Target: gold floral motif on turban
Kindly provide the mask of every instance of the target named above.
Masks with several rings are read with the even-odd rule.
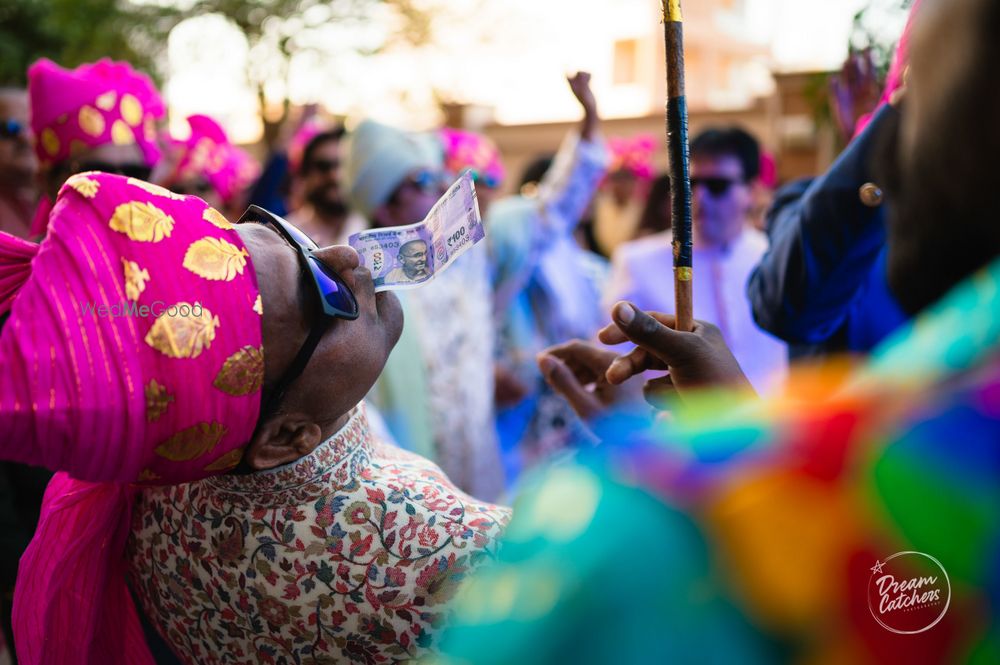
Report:
[[[241,249],[224,240],[210,237],[206,237],[191,244],[184,256],[183,267],[205,279],[215,281],[231,281],[238,275],[242,275],[249,255],[246,249]]]
[[[173,218],[151,204],[137,201],[131,201],[117,206],[109,223],[110,227],[114,230],[125,234],[134,241],[147,242],[158,242],[171,234],[175,223]]]
[[[99,182],[83,175],[78,174],[69,178],[66,183],[84,197],[89,199],[93,199],[99,191]]]
[[[222,471],[227,471],[237,466],[242,458],[245,449],[241,447],[230,451],[204,468],[205,471],[213,472]]]
[[[226,359],[221,369],[213,382],[214,386],[225,393],[234,396],[244,396],[260,390],[264,376],[264,361],[261,348],[247,345],[242,348]]]
[[[45,128],[42,132],[40,137],[41,143],[45,151],[51,156],[55,156],[59,152],[60,142],[58,137],[52,128]]]
[[[105,111],[111,111],[114,107],[117,101],[117,92],[112,90],[100,95],[95,101],[95,105],[99,108]]]
[[[227,430],[220,422],[204,422],[180,431],[173,435],[155,449],[156,454],[168,460],[177,462],[193,460],[209,452],[220,443]]]
[[[131,94],[126,94],[121,97],[120,108],[121,116],[127,123],[133,127],[137,127],[141,124],[143,117],[143,108],[139,101]]]
[[[130,185],[139,188],[148,193],[173,200],[181,201],[185,200],[185,196],[173,192],[163,187],[141,180],[134,178],[129,178],[126,182]]]
[[[227,220],[225,216],[214,208],[210,207],[203,212],[203,219],[221,229],[228,230],[235,227]]]
[[[146,407],[146,418],[147,422],[153,422],[160,418],[169,406],[174,401],[174,397],[168,393],[166,387],[160,384],[153,378],[144,388]]]
[[[100,137],[104,132],[106,128],[105,120],[102,114],[96,109],[90,106],[84,106],[79,110],[78,117],[78,123],[82,130],[87,134],[93,137]]]
[[[120,120],[115,120],[112,126],[111,136],[112,140],[115,145],[132,145],[135,141],[135,136],[131,128],[126,124]]]
[[[193,305],[181,301],[159,313],[155,322],[145,337],[145,343],[171,358],[197,358],[202,352],[210,347],[220,322],[208,309],[198,304]]]
[[[122,261],[125,281],[125,289],[127,298],[133,301],[137,301],[139,297],[145,289],[146,283],[150,278],[148,271],[137,264],[122,257]]]

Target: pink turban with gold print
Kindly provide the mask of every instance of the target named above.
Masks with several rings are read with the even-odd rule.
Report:
[[[48,488],[36,536],[21,561],[15,596],[14,624],[19,660],[26,663],[78,663],[151,662],[125,582],[123,556],[136,484],[175,484],[227,472],[237,465],[258,419],[263,368],[260,297],[249,253],[230,222],[198,198],[180,196],[146,182],[100,173],[75,174],[64,184],[50,216],[48,237],[38,247],[0,233],[0,312],[10,312],[0,335],[0,458],[59,470]]]
[[[260,167],[248,153],[231,143],[224,130],[214,119],[204,115],[193,115],[186,118],[191,132],[187,141],[171,141],[180,153],[176,168],[169,178],[170,182],[192,177],[204,178],[224,202],[228,204],[259,177]]]
[[[35,148],[40,164],[44,167],[66,160],[84,149],[110,144],[136,144],[141,150],[148,165],[153,166],[161,158],[156,138],[156,119],[164,117],[166,109],[152,81],[126,63],[104,59],[68,70],[47,59],[40,59],[28,69],[28,87],[31,110],[31,125],[35,138]]]

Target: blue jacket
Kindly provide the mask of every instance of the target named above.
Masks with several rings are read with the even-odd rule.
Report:
[[[847,147],[826,174],[814,180],[791,183],[779,192],[768,215],[769,249],[751,276],[747,288],[755,320],[761,328],[795,346],[813,345],[813,353],[868,352],[907,319],[889,291],[885,273],[886,242],[885,203],[875,207],[864,205],[859,194],[861,187],[873,179],[869,164],[872,151],[887,126],[895,123],[897,110],[888,105],[879,110],[864,131]]]

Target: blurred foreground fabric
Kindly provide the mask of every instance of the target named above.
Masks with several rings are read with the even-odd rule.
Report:
[[[764,402],[740,403],[724,395],[707,395],[678,409],[654,431],[632,431],[622,418],[610,418],[596,427],[606,443],[569,464],[542,470],[516,505],[498,566],[482,571],[461,590],[455,607],[457,622],[444,639],[449,663],[738,663],[1000,663],[1000,333],[1000,264],[999,260],[963,284],[881,347],[866,366],[857,371],[845,364],[797,370],[783,396]],[[910,550],[934,557],[946,573],[935,577],[944,605],[938,622],[903,635],[881,626],[868,596],[888,558]],[[904,622],[915,616],[902,609],[889,620]]]

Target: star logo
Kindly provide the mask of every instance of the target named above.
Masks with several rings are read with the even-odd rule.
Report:
[[[883,567],[883,563],[877,560],[875,565],[870,569],[873,574],[881,574]]]

